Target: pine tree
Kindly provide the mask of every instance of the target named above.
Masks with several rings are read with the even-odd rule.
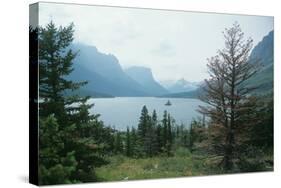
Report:
[[[162,149],[169,157],[171,154],[171,150],[173,141],[172,124],[172,119],[169,113],[165,110],[164,113],[162,121],[163,126],[162,135],[162,139],[163,149]]]
[[[74,156],[75,151],[68,151],[67,153],[63,152],[65,148],[63,141],[63,136],[61,135],[65,133],[59,130],[59,125],[55,117],[52,115],[44,119],[40,119],[39,134],[40,135],[39,140],[39,184],[41,185],[60,184],[71,183],[71,174],[76,171],[77,165],[78,163]],[[63,155],[60,153],[64,153]]]
[[[116,132],[115,139],[115,154],[122,154],[123,152],[123,144],[121,136],[121,133],[120,132]]]
[[[153,156],[152,155],[152,139],[153,133],[152,124],[152,120],[150,116],[149,115],[148,123],[147,121],[146,127],[146,131],[145,135],[143,139],[143,150],[145,155],[149,157]]]
[[[154,110],[151,117],[149,115],[149,119],[150,121],[148,122],[146,134],[144,140],[144,150],[146,155],[150,157],[154,156],[157,152],[158,143],[157,142],[156,138],[156,134],[157,116],[156,111]]]
[[[225,46],[223,50],[219,50],[217,55],[209,59],[208,60],[208,68],[210,75],[210,79],[205,81],[204,94],[199,98],[209,105],[200,107],[202,113],[210,117],[213,126],[212,130],[216,132],[216,136],[221,138],[219,142],[213,143],[214,149],[217,154],[224,156],[222,161],[223,169],[226,171],[233,170],[235,158],[240,155],[236,153],[238,144],[237,142],[238,132],[243,123],[238,125],[238,120],[243,116],[247,114],[246,111],[256,106],[252,103],[254,106],[242,106],[248,101],[251,94],[256,87],[249,87],[244,83],[258,71],[258,63],[254,62],[249,62],[249,54],[252,48],[253,40],[249,38],[245,40],[244,35],[238,23],[236,23],[230,28],[224,31]],[[239,112],[244,111],[244,114]]]
[[[153,126],[154,128],[157,124],[157,115],[156,110],[153,110],[152,116],[152,120]]]
[[[131,136],[129,127],[127,127],[126,138],[126,154],[129,158],[132,154],[131,143]]]
[[[171,151],[173,139],[172,134],[172,122],[170,114],[168,114],[167,125],[167,140],[166,145],[167,143],[166,148],[168,157],[169,156],[171,156]]]
[[[138,147],[139,147],[138,145],[138,141],[136,129],[133,127],[132,126],[131,135],[131,155],[134,156],[139,156]]]
[[[163,143],[162,141],[163,145],[163,148],[166,153],[167,149],[168,133],[167,135],[168,131],[168,114],[166,110],[165,109],[162,121],[163,127],[162,135]]]
[[[189,131],[184,128],[184,124],[179,125],[181,126],[176,126],[179,128],[177,129],[179,133],[178,134],[179,144],[177,144],[183,147],[188,147],[189,145],[189,139],[188,141],[189,137]]]
[[[73,71],[72,65],[77,53],[68,48],[73,40],[74,24],[70,24],[69,26],[65,27],[59,27],[58,29],[52,21],[44,28],[42,27],[39,28],[39,45],[40,43],[39,52],[39,96],[44,101],[40,103],[40,115],[45,116],[52,114],[56,117],[59,123],[64,123],[68,121],[68,114],[80,109],[74,107],[68,108],[72,104],[82,101],[77,97],[72,96],[68,98],[64,96],[65,92],[69,90],[71,91],[77,89],[83,85],[87,82],[76,83],[65,78],[68,75]],[[83,102],[86,99],[82,99]]]
[[[170,144],[172,143],[172,138],[173,140],[172,133],[172,120],[170,114],[168,114],[168,118],[167,129],[167,139]]]
[[[146,106],[144,105],[141,111],[141,115],[139,120],[138,129],[138,133],[140,138],[143,139],[145,136],[147,129],[148,124],[150,120],[149,117],[148,111]]]
[[[160,152],[161,146],[161,137],[160,139],[161,134],[161,128],[159,127],[157,126],[159,126],[158,121],[156,110],[153,110],[152,117],[152,136],[151,141],[152,139],[152,145],[153,155],[155,155]],[[160,130],[158,130],[159,128],[160,128]]]
[[[104,126],[102,122],[98,120],[99,115],[90,115],[88,110],[90,105],[83,103],[79,106],[80,110],[78,113],[72,115],[75,122],[75,129],[72,130],[69,136],[73,138],[69,141],[65,139],[65,144],[71,149],[75,149],[75,158],[80,161],[77,166],[77,171],[72,174],[72,178],[83,182],[87,182],[96,181],[95,168],[108,163],[103,157],[105,146],[107,143],[104,137],[94,135],[94,131],[95,132],[101,131],[98,133],[101,134],[104,132]]]
[[[163,129],[160,123],[158,125],[157,123],[156,132],[156,138],[157,148],[156,152],[159,153],[161,153],[163,149],[164,144],[163,143]]]
[[[140,120],[139,118],[138,131],[138,139],[140,150],[141,155],[145,155],[146,154],[147,146],[145,144],[145,139],[147,134],[148,126],[150,126],[151,120],[146,106],[143,106],[141,113]]]
[[[87,83],[86,82],[76,83],[67,79],[67,75],[71,74],[73,61],[77,54],[70,49],[71,42],[73,41],[74,25],[72,24],[66,27],[59,27],[58,29],[52,21],[45,28],[40,27],[38,31],[39,53],[39,95],[40,99],[39,108],[40,120],[44,121],[45,118],[52,116],[56,119],[57,125],[57,132],[52,134],[56,135],[58,141],[47,147],[42,146],[45,152],[41,153],[41,158],[48,156],[48,152],[50,152],[54,149],[60,148],[58,153],[56,163],[52,163],[48,168],[42,168],[41,178],[45,178],[55,168],[59,170],[62,177],[59,177],[51,183],[61,183],[54,181],[59,181],[67,176],[61,171],[65,168],[71,169],[71,174],[67,173],[70,182],[82,182],[95,181],[96,179],[94,168],[105,163],[101,152],[104,151],[103,143],[98,143],[93,137],[92,133],[100,126],[103,131],[103,126],[102,122],[98,121],[98,115],[90,115],[88,110],[92,108],[92,104],[87,104],[89,97],[81,97],[74,95],[65,95]],[[52,130],[46,129],[38,134],[42,144],[48,143],[48,138],[44,135],[50,135]],[[46,160],[41,160],[40,165],[45,167],[49,165]],[[65,161],[72,161],[73,166],[69,167],[70,163],[65,164]],[[46,181],[42,179],[43,184],[48,184]],[[39,127],[44,126],[44,123],[40,123]],[[59,147],[63,144],[63,148]],[[73,162],[77,161],[77,165]],[[64,157],[70,158],[68,160]]]
[[[193,120],[190,125],[189,134],[189,146],[188,144],[190,152],[193,152],[194,148],[194,143],[195,143],[197,139],[196,130],[195,132],[196,126],[196,122],[197,121]]]

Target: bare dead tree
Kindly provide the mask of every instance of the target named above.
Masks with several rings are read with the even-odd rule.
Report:
[[[235,131],[239,126],[237,122],[241,115],[241,111],[246,110],[252,106],[245,106],[245,105],[252,92],[257,87],[249,87],[244,83],[258,71],[260,66],[258,62],[249,62],[249,54],[252,48],[253,40],[250,38],[244,40],[244,34],[236,21],[231,28],[225,30],[223,33],[225,41],[225,47],[221,50],[219,50],[216,56],[207,59],[208,63],[207,65],[210,78],[205,81],[205,85],[203,88],[204,94],[199,98],[207,104],[206,106],[200,106],[198,111],[210,117],[212,124],[216,125],[214,129],[220,129],[220,131],[216,131],[220,136],[224,136],[224,143],[216,143],[214,148],[219,154],[223,156],[222,165],[225,170],[231,170],[233,166],[233,162],[235,157],[236,135]]]

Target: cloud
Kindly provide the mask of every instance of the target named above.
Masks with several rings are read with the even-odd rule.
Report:
[[[216,54],[217,50],[223,47],[224,43],[222,33],[225,27],[229,27],[236,21],[238,21],[247,37],[251,35],[256,45],[273,27],[273,18],[261,16],[248,16],[221,14],[169,11],[145,9],[119,8],[83,5],[62,4],[54,3],[40,3],[39,12],[39,24],[44,25],[52,19],[57,25],[65,25],[74,22],[75,26],[75,41],[84,43],[96,46],[101,52],[113,54],[117,57],[120,63],[124,67],[134,66],[133,65],[150,67],[152,69],[154,76],[157,80],[173,80],[181,78],[192,81],[200,81],[207,77],[206,64],[206,58],[210,57]]]
[[[151,50],[152,55],[159,56],[159,55],[162,56],[169,56],[167,57],[174,56],[176,53],[175,48],[168,42],[166,41],[162,41],[156,49]]]

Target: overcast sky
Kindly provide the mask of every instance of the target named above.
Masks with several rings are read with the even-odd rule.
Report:
[[[241,25],[246,37],[252,37],[255,45],[266,35],[273,29],[273,18],[261,16],[249,16],[218,14],[187,12],[141,9],[118,8],[81,5],[40,3],[39,10],[39,24],[43,26],[52,20],[58,25],[65,26],[74,21],[75,26],[75,42],[82,42],[87,44],[96,46],[100,52],[108,54],[114,54],[118,59],[122,67],[127,67],[135,65],[150,67],[156,80],[160,81],[167,80],[175,80],[183,78],[190,81],[200,81],[208,76],[206,68],[207,58],[215,55],[218,49],[222,48],[224,44],[222,33],[223,29],[230,27],[236,21]]]

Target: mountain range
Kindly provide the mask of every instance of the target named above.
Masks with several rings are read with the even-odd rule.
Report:
[[[77,56],[74,60],[74,70],[69,77],[73,80],[77,82],[82,81],[88,81],[88,84],[82,87],[78,92],[83,95],[89,95],[95,97],[125,96],[156,96],[166,94],[169,92],[155,81],[152,74],[151,70],[147,68],[143,67],[133,67],[123,70],[118,60],[115,56],[111,54],[107,54],[99,52],[95,46],[91,46],[80,43],[72,44],[71,49],[78,52]]]
[[[70,48],[79,53],[74,60],[74,71],[69,75],[70,79],[77,82],[82,81],[88,81],[88,83],[79,90],[77,92],[81,95],[89,95],[93,97],[134,96],[151,96],[174,97],[185,97],[192,98],[197,97],[200,92],[202,92],[200,86],[201,82],[190,82],[183,79],[175,81],[166,81],[158,82],[153,78],[153,73],[150,68],[139,66],[134,66],[123,69],[121,66],[117,57],[111,54],[106,54],[101,52],[94,46],[86,45],[82,43],[74,43]],[[251,63],[256,63],[258,60],[262,65],[261,70],[254,76],[248,80],[246,84],[251,86],[254,85],[259,85],[257,92],[260,93],[267,93],[273,91],[273,46],[274,32],[272,31],[261,40],[253,49],[249,59]]]
[[[188,81],[183,78],[175,81],[171,80],[161,81],[160,83],[171,93],[176,93],[187,92],[195,90],[199,87],[200,83],[201,82],[192,82]]]

